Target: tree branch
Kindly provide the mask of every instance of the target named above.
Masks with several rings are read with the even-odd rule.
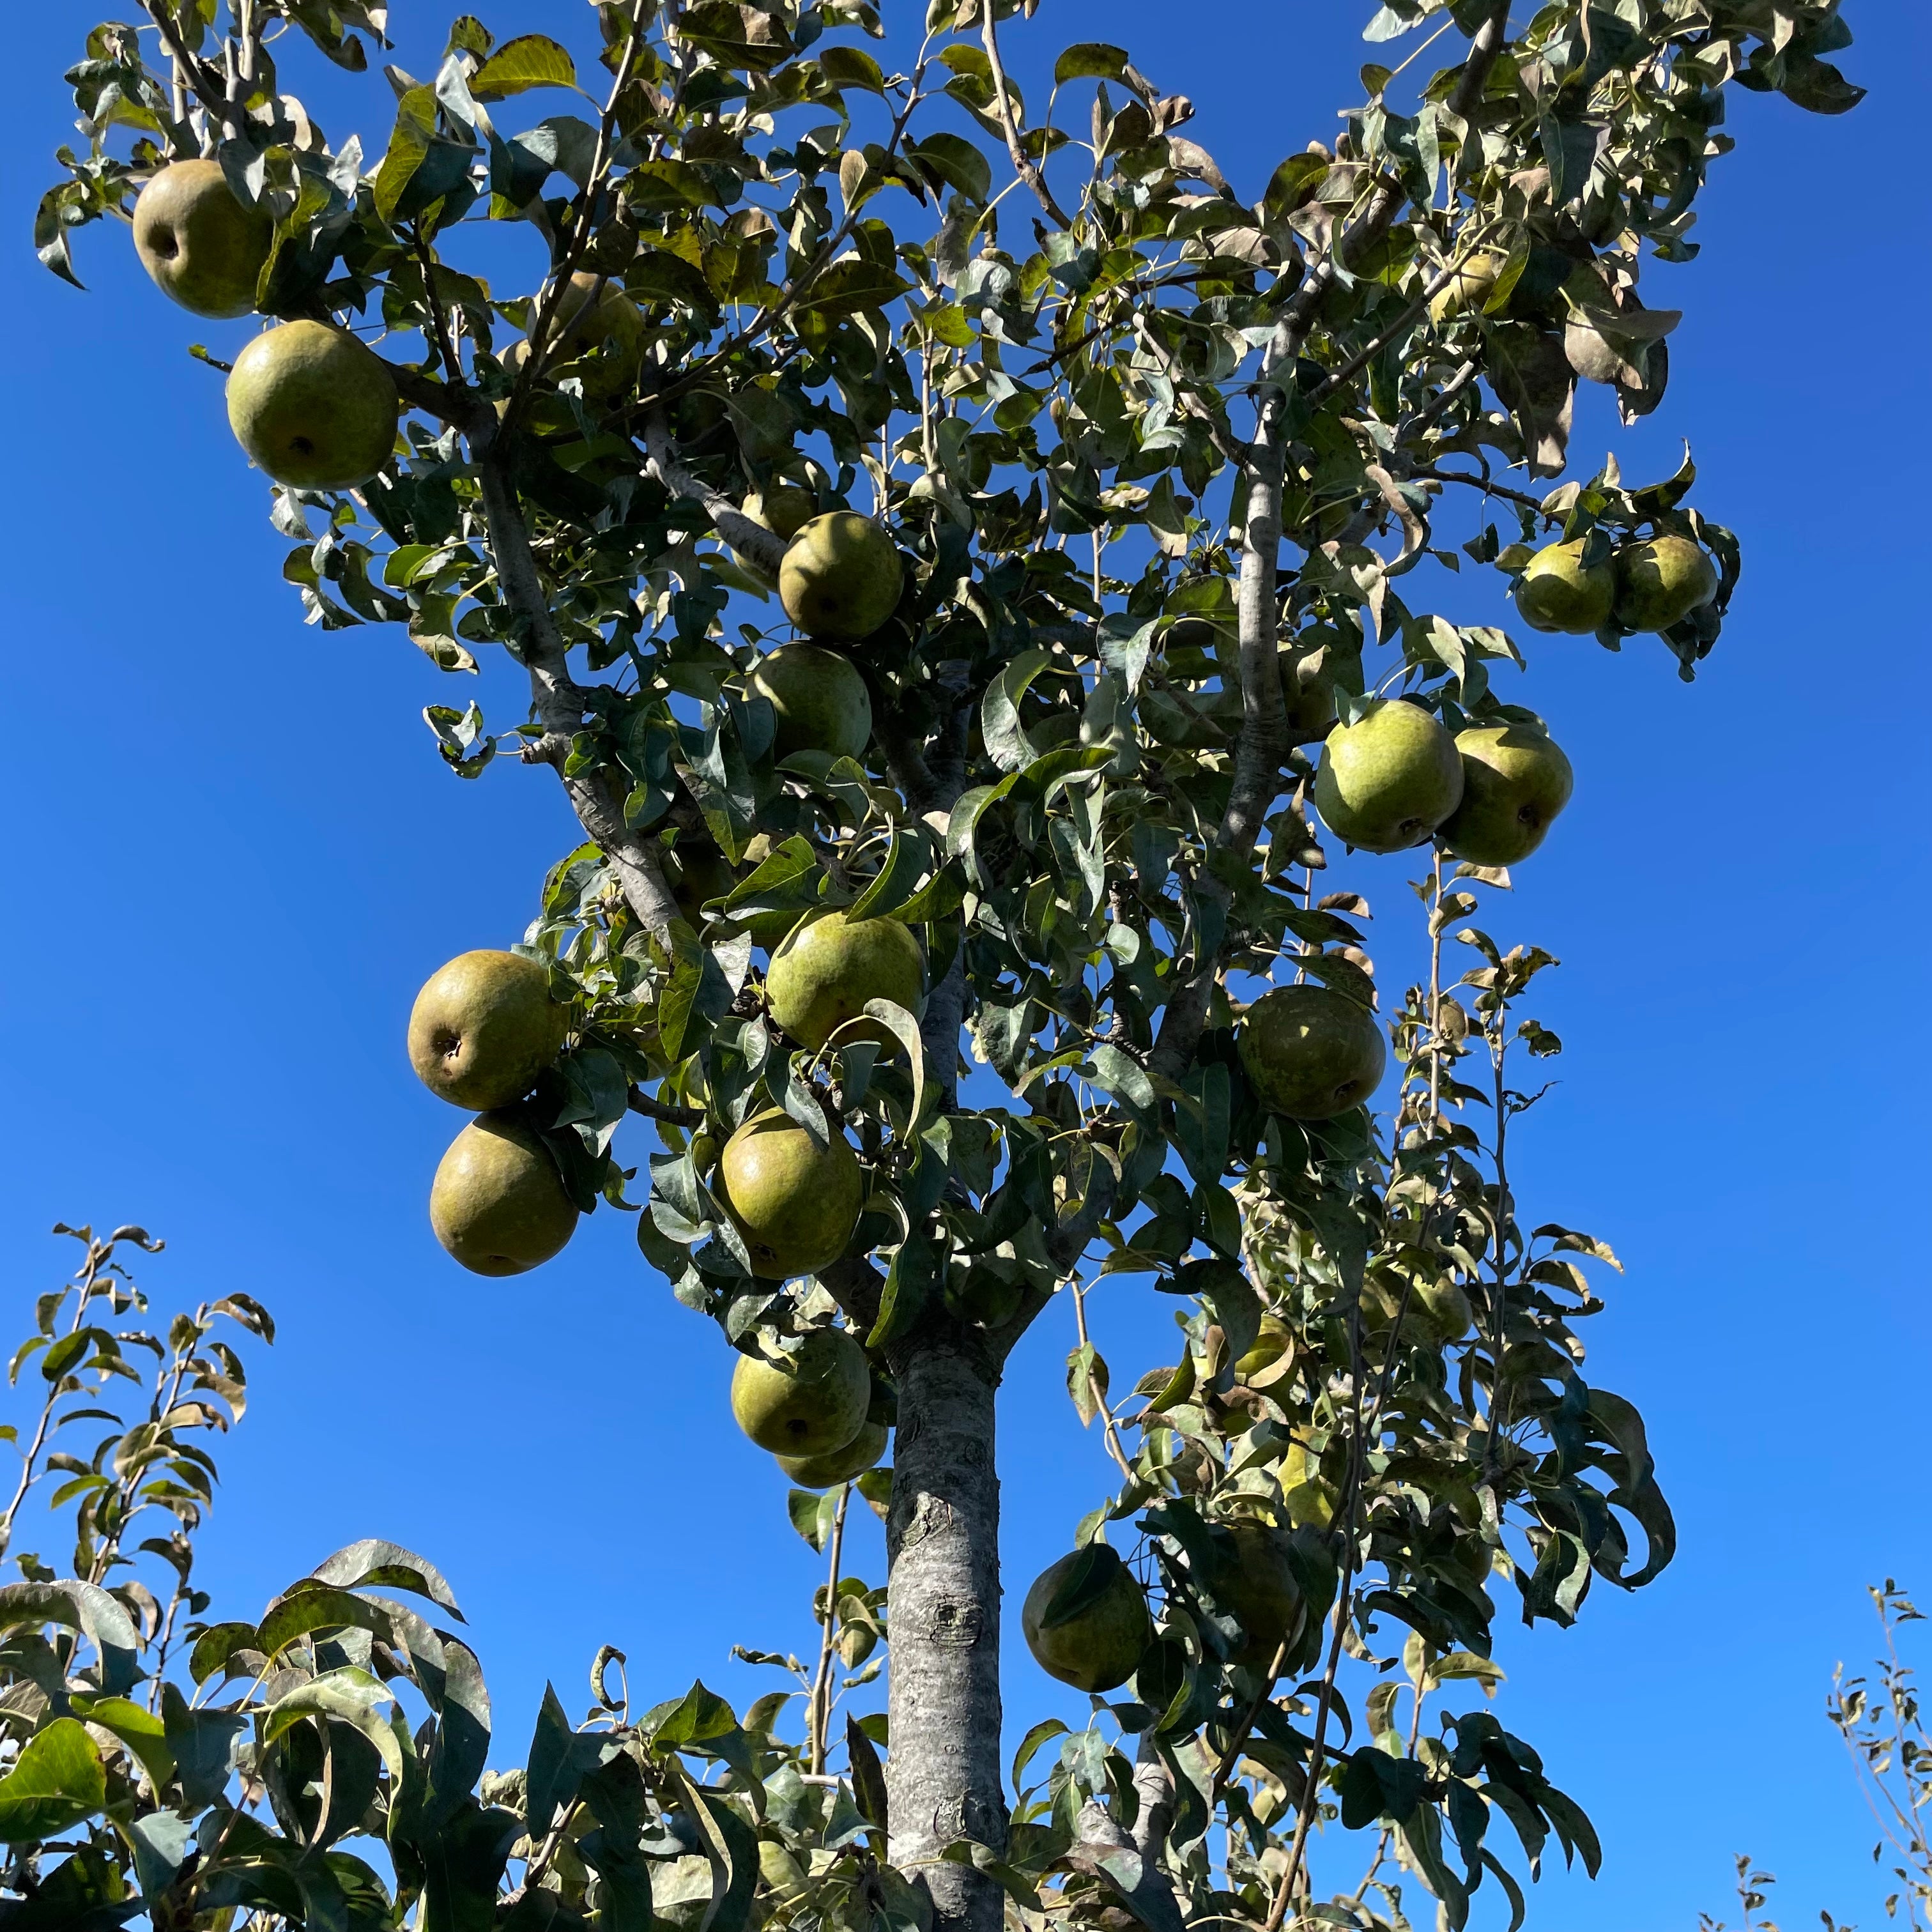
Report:
[[[628,1104],[630,1111],[656,1121],[686,1129],[702,1127],[706,1118],[703,1110],[666,1102],[645,1094],[641,1088],[633,1085],[628,1090]]]
[[[1404,197],[1400,183],[1386,176],[1378,179],[1361,212],[1303,279],[1282,312],[1263,357],[1256,436],[1248,452],[1248,503],[1238,599],[1244,717],[1229,801],[1214,844],[1245,861],[1252,853],[1288,749],[1284,700],[1279,678],[1276,587],[1281,532],[1281,500],[1286,434],[1284,382],[1289,381],[1339,266],[1348,268],[1385,233]],[[1201,958],[1168,1000],[1150,1064],[1150,1070],[1173,1080],[1190,1065],[1204,1025],[1219,962]],[[1497,0],[1476,34],[1450,104],[1466,120],[1507,38],[1508,0]],[[1226,892],[1210,872],[1202,875],[1210,891]]]
[[[649,931],[665,939],[679,912],[663,873],[657,841],[628,826],[606,772],[598,768],[570,776],[563,767],[586,713],[586,694],[569,675],[567,647],[555,624],[520,502],[496,452],[498,424],[493,406],[479,400],[464,410],[460,392],[451,391],[452,405],[458,409],[478,470],[488,538],[503,596],[522,627],[517,653],[530,677],[532,706],[544,734],[532,754],[556,766],[580,824],[615,867],[628,904]]]
[[[1045,211],[1063,231],[1072,225],[1055,200],[1041,168],[1027,155],[1017,124],[998,42],[992,0],[987,0],[982,8],[982,37],[991,69],[998,116],[1014,170],[1034,193]]]
[[[735,550],[776,579],[782,567],[788,545],[774,531],[747,517],[729,497],[706,483],[682,464],[662,406],[655,403],[646,410],[644,427],[651,472],[674,498],[696,501],[702,506],[723,539]]]

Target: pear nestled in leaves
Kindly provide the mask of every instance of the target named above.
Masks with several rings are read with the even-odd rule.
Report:
[[[383,362],[346,331],[313,321],[298,320],[274,327],[254,338],[240,352],[226,382],[226,404],[232,430],[250,457],[272,480],[291,488],[321,490],[346,489],[365,482],[385,465],[394,446],[399,401],[394,378]]]
[[[572,376],[580,380],[586,399],[609,402],[631,388],[636,378],[644,332],[644,316],[622,286],[585,270],[574,273],[558,304],[547,343],[546,371],[552,380]],[[530,342],[525,339],[511,344],[502,358],[506,369],[518,374],[530,356]]]
[[[896,608],[903,585],[904,565],[890,533],[876,521],[848,511],[835,511],[813,518],[799,530],[784,556],[779,580],[780,598],[788,617],[811,638],[850,641],[865,638],[879,628]]]
[[[755,1274],[763,1279],[781,1280],[816,1273],[843,1256],[858,1222],[864,1194],[864,1178],[855,1154],[836,1130],[825,1145],[817,1144],[806,1129],[780,1109],[770,1109],[749,1118],[730,1137],[719,1158],[716,1186],[746,1245]]]
[[[1592,634],[1610,620],[1616,591],[1616,572],[1610,558],[1586,567],[1583,562],[1585,540],[1550,544],[1537,552],[1526,566],[1514,589],[1518,610],[1524,622],[1538,631],[1581,635]]]
[[[731,1402],[734,1418],[751,1441],[774,1454],[796,1458],[826,1458],[849,1448],[865,1429],[871,1388],[870,1371],[860,1345],[844,1330],[820,1328],[806,1333],[794,1350],[773,1356],[741,1354],[732,1375]]]
[[[1460,802],[1462,784],[1461,764],[1451,736],[1432,714],[1406,700],[1376,700],[1354,723],[1336,727],[1324,742],[1314,788],[1315,804],[1328,828],[1351,845],[1379,854],[1406,850],[1428,839]]]
[[[136,200],[133,219],[134,241],[143,267],[163,292],[190,312],[209,319],[232,319],[254,310],[259,280],[272,247],[274,224],[266,208],[247,206],[236,197],[218,160],[196,159],[177,162],[164,168],[148,182]]]
[[[1244,1640],[1233,1654],[1235,1662],[1264,1666],[1271,1662],[1282,1643],[1292,1645],[1300,1636],[1306,1613],[1306,1599],[1287,1556],[1286,1537],[1270,1526],[1251,1519],[1241,1519],[1227,1526],[1233,1549],[1210,1568],[1208,1586],[1216,1600],[1240,1624]]]
[[[1573,770],[1564,752],[1533,724],[1514,724],[1465,730],[1454,741],[1462,764],[1464,784],[1461,802],[1439,831],[1442,841],[1456,857],[1483,866],[1506,867],[1526,858],[1540,845],[1551,823],[1568,802],[1573,788]]]
[[[788,544],[818,512],[816,498],[812,491],[796,484],[778,481],[746,496],[742,506],[743,514],[766,528]]]
[[[1053,1563],[1036,1579],[1027,1593],[1022,1610],[1022,1630],[1029,1649],[1042,1669],[1058,1680],[1090,1694],[1114,1689],[1131,1678],[1154,1636],[1142,1588],[1117,1552],[1106,1544],[1091,1543]]]
[[[561,1050],[568,1023],[568,1010],[550,998],[548,973],[538,962],[508,951],[478,949],[446,962],[422,988],[409,1023],[408,1046],[412,1065],[426,1086],[451,1103],[480,1112],[506,1106],[527,1094]]]
[[[906,925],[888,916],[851,922],[842,911],[833,910],[794,930],[773,956],[765,986],[773,1018],[784,1031],[806,1047],[817,1050],[841,1026],[860,1017],[868,1001],[883,998],[917,1015],[924,995],[924,963],[918,943]],[[890,1046],[893,1036],[874,1022],[854,1026],[840,1043],[868,1037]]]
[[[1659,632],[1669,629],[1715,596],[1720,580],[1716,566],[1699,544],[1681,536],[1666,534],[1648,541],[1624,547],[1616,556],[1616,593],[1614,614],[1617,622],[1628,631]]]
[[[1328,986],[1306,983],[1276,987],[1262,996],[1243,1016],[1237,1039],[1238,1050],[1249,1082],[1269,1111],[1291,1119],[1313,1120],[1330,1119],[1366,1101],[1381,1082],[1387,1058],[1382,1034],[1372,1012],[1359,1002]]]
[[[810,643],[794,640],[765,654],[750,674],[750,688],[770,702],[776,719],[772,756],[778,761],[801,752],[820,752],[837,757],[858,757],[872,736],[873,708],[863,678],[848,658],[836,652]]]
[[[430,1197],[431,1225],[440,1243],[463,1267],[480,1274],[498,1277],[526,1272],[554,1257],[569,1241],[579,1217],[554,1160],[536,1130],[517,1112],[486,1112],[463,1130],[438,1166]]]

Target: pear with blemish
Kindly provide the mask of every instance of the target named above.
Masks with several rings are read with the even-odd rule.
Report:
[[[1540,632],[1582,635],[1592,634],[1610,619],[1616,592],[1616,572],[1609,557],[1588,567],[1583,563],[1584,539],[1548,544],[1532,557],[1514,586],[1518,610],[1524,622]]]
[[[480,949],[457,956],[434,974],[419,992],[409,1021],[408,1048],[412,1065],[427,1087],[451,1103],[479,1112],[503,1107],[529,1094],[541,1073],[556,1060],[568,1024],[568,1010],[550,999],[548,972],[535,960],[507,951]]]
[[[815,1141],[806,1128],[780,1109],[769,1109],[747,1120],[729,1138],[719,1157],[714,1187],[745,1243],[754,1274],[762,1279],[782,1280],[816,1274],[844,1255],[858,1222],[864,1195],[864,1178],[856,1156],[836,1127],[824,1145]],[[779,1444],[802,1452],[821,1445]]]
[[[1454,856],[1478,866],[1507,867],[1526,858],[1540,845],[1550,826],[1570,798],[1574,781],[1571,764],[1558,746],[1533,724],[1514,724],[1465,730],[1454,740],[1464,770],[1462,796],[1456,810],[1440,829],[1439,838]]]
[[[766,1354],[741,1354],[733,1374],[730,1398],[734,1418],[752,1442],[775,1454],[798,1458],[824,1458],[848,1448],[866,1428],[872,1376],[862,1349],[850,1334],[838,1328],[819,1328],[808,1332],[794,1348]]]
[[[1354,723],[1336,727],[1325,740],[1314,788],[1315,803],[1327,827],[1349,844],[1372,853],[1387,854],[1407,849],[1427,840],[1459,803],[1462,787],[1461,766],[1450,735],[1432,714],[1404,700],[1374,701]]]
[[[1387,1060],[1382,1030],[1370,1009],[1332,988],[1311,982],[1274,988],[1245,1011],[1237,1034],[1237,1049],[1250,1084],[1268,1111],[1292,1120],[1320,1120],[1334,1118],[1366,1101],[1380,1083]]]
[[[774,952],[765,987],[772,1016],[787,1034],[814,1050],[824,1046],[835,1031],[861,1017],[868,1001],[885,999],[917,1016],[924,999],[924,962],[918,942],[905,924],[887,916],[852,922],[843,911],[832,910],[798,927]],[[892,1034],[877,1022],[862,1022],[841,1036],[841,1043],[872,1038],[890,1047]]]
[[[274,223],[266,208],[247,206],[236,198],[218,161],[197,159],[177,162],[162,169],[148,182],[136,200],[132,220],[137,256],[152,278],[173,301],[195,314],[212,319],[232,319],[254,309],[257,285],[272,247]]]
[[[863,752],[872,733],[872,701],[863,679],[848,658],[812,643],[795,640],[764,654],[749,676],[749,688],[771,703],[776,721],[772,755],[778,761],[802,751],[856,758]]]
[[[780,1454],[777,1458],[780,1467],[791,1482],[802,1488],[827,1490],[855,1478],[877,1466],[887,1447],[888,1432],[884,1425],[868,1420],[850,1443],[835,1450],[802,1455]]]
[[[879,628],[895,611],[904,584],[904,563],[890,532],[878,522],[849,511],[834,511],[813,518],[799,530],[786,551],[778,578],[781,600],[788,616],[810,638],[842,641],[861,640]]]
[[[388,461],[395,443],[399,399],[393,376],[383,361],[345,330],[311,320],[297,320],[272,328],[253,338],[238,355],[226,386],[230,428],[250,457],[272,479],[290,488],[320,490],[348,489],[365,482]]]
[[[439,1165],[432,1186],[430,1207],[432,1227],[440,1244],[464,1268],[484,1276],[502,1276],[523,1273],[553,1258],[569,1240],[580,1217],[552,1156],[533,1127],[515,1111],[482,1114],[459,1134]]]
[[[1669,629],[1715,596],[1720,580],[1715,564],[1697,544],[1681,536],[1666,534],[1648,541],[1625,546],[1615,556],[1616,592],[1614,614],[1617,623],[1628,631],[1661,632]]]
[[[1052,1564],[1036,1579],[1026,1594],[1022,1609],[1022,1634],[1035,1660],[1048,1674],[1083,1691],[1097,1694],[1117,1688],[1132,1676],[1154,1636],[1142,1587],[1115,1551],[1106,1544],[1090,1544]]]
[[[570,376],[580,380],[586,399],[607,403],[631,388],[637,376],[644,333],[644,316],[621,284],[584,270],[574,273],[556,305],[547,340],[546,373],[553,382]],[[526,338],[512,344],[502,357],[505,368],[516,374],[528,359],[530,346]]]

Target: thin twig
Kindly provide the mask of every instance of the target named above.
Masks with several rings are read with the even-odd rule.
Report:
[[[838,1593],[842,1558],[842,1540],[851,1486],[848,1482],[839,1486],[830,1545],[830,1564],[820,1654],[810,1698],[808,1724],[812,1773],[821,1775],[826,1769],[830,1670],[836,1633]]]
[[[993,0],[982,0],[982,38],[990,67],[998,116],[1015,171],[1031,189],[1045,211],[1062,230],[1070,230],[1072,224],[1054,196],[1042,169],[1026,154],[1012,107],[1010,91],[998,43]]]

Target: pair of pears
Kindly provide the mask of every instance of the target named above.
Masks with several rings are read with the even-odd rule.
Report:
[[[1571,794],[1574,774],[1566,756],[1545,734],[1528,723],[1474,727],[1452,736],[1433,715],[1404,700],[1374,702],[1354,723],[1337,727],[1326,740],[1314,788],[1315,803],[1325,824],[1351,846],[1379,854],[1406,850],[1435,836],[1456,856],[1485,867],[1513,865],[1533,854]]]
[[[1612,622],[1624,632],[1664,632],[1712,600],[1719,588],[1720,578],[1714,562],[1700,546],[1685,536],[1668,533],[1646,541],[1620,546],[1606,559],[1586,566],[1584,539],[1547,544],[1529,560],[1514,588],[1519,613],[1531,627],[1546,632],[1588,635]]]
[[[226,403],[232,430],[252,460],[278,483],[304,490],[346,489],[364,482],[386,464],[394,448],[400,401],[387,364],[347,332],[318,321],[285,322],[252,338],[238,357],[227,381]],[[194,314],[230,320],[251,313],[274,247],[274,220],[266,208],[238,201],[217,160],[189,159],[164,167],[146,184],[136,202],[132,224],[136,253],[153,280],[172,298]]]
[[[862,1347],[848,1331],[831,1328],[809,1330],[794,1347],[741,1354],[734,1373],[730,1399],[735,1420],[752,1442],[773,1454],[790,1480],[802,1487],[823,1489],[851,1480],[876,1465],[886,1446],[885,1421],[875,1416],[872,1374]]]
[[[747,500],[745,512],[788,542],[777,586],[784,611],[806,638],[779,646],[761,657],[748,680],[751,690],[769,700],[775,713],[774,758],[781,760],[801,752],[856,758],[870,741],[874,720],[866,681],[849,658],[831,645],[859,641],[879,629],[897,608],[904,584],[903,560],[889,532],[875,520],[842,508],[818,514],[812,494],[796,485],[778,483]]]

